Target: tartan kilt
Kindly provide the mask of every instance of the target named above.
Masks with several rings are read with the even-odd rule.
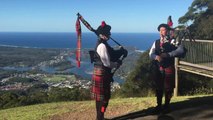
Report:
[[[158,74],[154,80],[156,85],[156,89],[161,90],[168,89],[166,90],[170,89],[168,90],[174,89],[175,85],[175,70],[174,66],[170,66],[166,68],[160,67],[160,74]]]
[[[175,70],[174,66],[170,66],[164,69],[165,73],[165,77],[164,80],[165,80],[164,84],[164,88],[166,89],[170,89],[170,90],[175,88]]]
[[[92,78],[91,94],[91,98],[97,101],[108,101],[110,99],[111,95],[111,90],[110,92],[111,85],[111,81],[112,77],[110,73],[110,70],[105,68],[101,66],[94,66],[94,68]]]

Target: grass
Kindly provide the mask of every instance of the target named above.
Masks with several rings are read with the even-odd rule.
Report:
[[[0,112],[0,116],[3,116],[0,119],[3,118],[3,120],[41,120],[53,115],[57,114],[61,114],[63,113],[77,111],[74,109],[70,109],[70,106],[74,106],[78,104],[75,103],[82,104],[84,104],[89,106],[88,103],[89,102],[60,102],[56,103],[52,103],[40,104],[28,106],[12,108],[10,109],[1,110]]]
[[[33,105],[21,107],[12,108],[8,109],[0,110],[0,120],[49,120],[62,119],[63,117],[67,118],[64,120],[73,119],[94,119],[95,117],[95,105],[94,101],[78,101],[74,102],[70,101],[71,102],[64,102],[50,103]],[[138,111],[153,107],[156,105],[156,98],[154,97],[149,97],[143,98],[139,97],[137,98],[123,98],[111,99],[108,107],[105,116],[110,118],[113,117],[119,116]],[[210,96],[212,97],[213,95],[200,95],[196,96],[186,96],[174,97],[171,102],[174,103],[184,101],[195,98]]]
[[[51,75],[53,76],[48,76],[43,78],[44,81],[55,82],[55,83],[64,81],[68,79],[71,80],[76,80],[75,76],[73,75]]]

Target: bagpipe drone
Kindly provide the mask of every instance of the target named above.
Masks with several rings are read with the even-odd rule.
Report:
[[[171,17],[170,15],[167,20],[167,23],[170,29],[169,28],[169,32],[168,35],[170,39],[175,39],[176,44],[178,45],[182,44],[182,42],[186,41],[187,37],[188,38],[190,42],[195,42],[195,39],[194,39],[188,26],[179,26],[175,28],[172,28],[173,24]]]
[[[183,48],[184,53],[180,56],[179,57],[179,58],[183,58],[185,57],[188,50],[187,49],[184,45],[184,43],[188,38],[189,42],[196,42],[191,33],[189,26],[179,26],[175,28],[171,27],[173,26],[173,22],[172,21],[171,16],[169,16],[167,21],[167,25],[169,26],[168,38],[173,41],[170,42],[175,45],[177,47],[181,45]]]

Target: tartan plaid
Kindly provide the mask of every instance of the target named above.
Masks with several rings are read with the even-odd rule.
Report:
[[[166,68],[160,67],[160,75],[158,76],[156,76],[155,81],[157,89],[161,90],[166,89],[170,89],[170,90],[174,88],[175,86],[175,78],[174,73],[175,75],[174,71],[174,69],[175,71],[174,66],[170,66]]]
[[[169,66],[171,67],[168,67],[164,69],[165,73],[165,76],[164,81],[165,79],[164,85],[165,87],[163,88],[168,89],[174,89],[175,87],[175,72],[174,74],[175,70],[174,66]]]
[[[80,67],[81,55],[81,25],[78,17],[76,21],[76,25],[77,39],[77,43],[76,56],[77,66]]]
[[[92,99],[95,99],[97,101],[108,101],[110,98],[111,95],[110,86],[111,88],[110,84],[111,76],[109,72],[105,69],[102,67],[98,66],[94,66],[94,69],[92,77],[91,95]]]

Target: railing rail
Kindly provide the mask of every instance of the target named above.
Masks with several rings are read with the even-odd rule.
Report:
[[[204,76],[208,77],[213,78],[213,40],[195,40],[195,42],[193,41],[186,40],[182,42],[184,46],[188,50],[185,58],[184,59],[180,59],[176,58],[175,63],[176,72],[176,76],[175,80],[176,80],[175,84],[174,96],[177,96],[178,94],[178,71],[180,70]]]

